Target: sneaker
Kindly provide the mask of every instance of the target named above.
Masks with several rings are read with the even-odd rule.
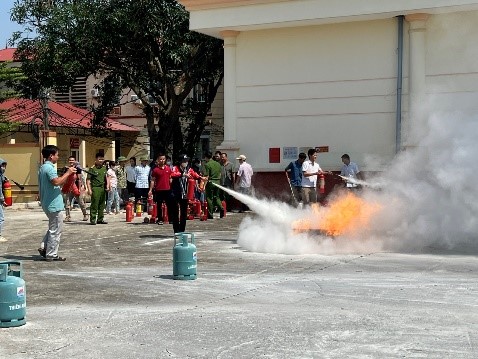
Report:
[[[83,218],[82,222],[83,221],[88,221],[89,220],[89,216],[88,215],[84,215]]]
[[[68,217],[65,217],[64,222],[71,222],[71,220],[70,216],[66,216]]]
[[[97,224],[109,224],[103,220],[99,221],[97,221]]]
[[[46,258],[46,249],[44,248],[38,248],[38,251],[40,255],[44,258]]]
[[[159,225],[163,225],[164,224],[163,221],[158,221],[157,224]]]
[[[5,242],[8,240],[6,238],[0,235],[0,242]]]

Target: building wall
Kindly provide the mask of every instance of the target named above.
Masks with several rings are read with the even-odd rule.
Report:
[[[430,96],[430,111],[462,111],[474,114],[478,113],[478,46],[476,40],[478,36],[478,10],[468,12],[461,12],[431,16],[427,22],[427,47],[426,70],[427,92]]]
[[[215,99],[211,105],[211,115],[209,118],[211,122],[210,131],[210,148],[214,153],[214,149],[221,144],[224,138],[224,89],[222,84],[218,90]]]
[[[38,191],[38,170],[40,163],[39,153],[40,151],[38,143],[31,143],[5,144],[0,144],[0,157],[7,161],[7,168],[5,174],[11,181],[13,199],[14,203],[21,203],[33,201],[36,199]],[[14,181],[24,186],[24,190],[21,190],[12,182]]]
[[[395,153],[395,127],[397,56],[397,19],[374,21],[244,32],[237,37],[237,136],[242,152],[247,152],[250,163],[259,170],[269,171],[283,169],[291,160],[281,158],[281,163],[269,164],[269,147],[304,147],[329,146],[329,152],[321,154],[319,161],[324,169],[336,169],[340,163],[340,156],[346,152],[355,160],[362,164],[366,155],[372,153],[391,159]]]

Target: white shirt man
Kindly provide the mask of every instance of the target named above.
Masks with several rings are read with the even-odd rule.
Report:
[[[318,162],[316,162],[317,154],[315,149],[309,149],[308,154],[308,159],[303,162],[302,167],[302,171],[303,175],[301,184],[304,204],[313,203],[317,203],[317,193],[316,189],[317,183],[317,176],[323,172]]]
[[[129,159],[131,160],[129,165],[125,167],[126,178],[127,184],[127,189],[129,197],[133,196],[135,195],[136,179],[135,175],[136,159],[137,158],[133,157]]]
[[[246,162],[246,155],[241,155],[236,158],[240,163],[238,171],[236,175],[236,182],[239,186],[239,192],[247,195],[251,195],[251,181],[253,173],[253,170],[250,164]],[[241,204],[241,208],[239,212],[241,213],[249,209],[245,204]]]

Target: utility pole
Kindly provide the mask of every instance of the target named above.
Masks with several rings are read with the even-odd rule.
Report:
[[[48,104],[49,94],[47,90],[43,89],[40,95],[40,100],[43,116],[43,124],[44,130],[49,130],[49,111]]]

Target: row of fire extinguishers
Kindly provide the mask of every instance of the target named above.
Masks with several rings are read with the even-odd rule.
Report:
[[[202,202],[195,198],[196,179],[188,179],[188,187],[187,196],[188,202],[187,219],[192,220],[196,218],[206,222],[209,214],[206,200]],[[129,200],[125,207],[126,213],[126,222],[132,222],[134,217],[143,217],[142,202],[143,201],[139,200],[135,203]],[[149,197],[147,201],[147,215],[151,217],[144,218],[144,223],[155,223],[158,215],[157,206],[152,197]],[[167,205],[162,202],[162,220],[165,224],[169,222]],[[199,192],[204,192],[206,181],[201,181],[198,187]],[[224,215],[226,212],[226,204],[223,200],[222,204],[224,211]]]

